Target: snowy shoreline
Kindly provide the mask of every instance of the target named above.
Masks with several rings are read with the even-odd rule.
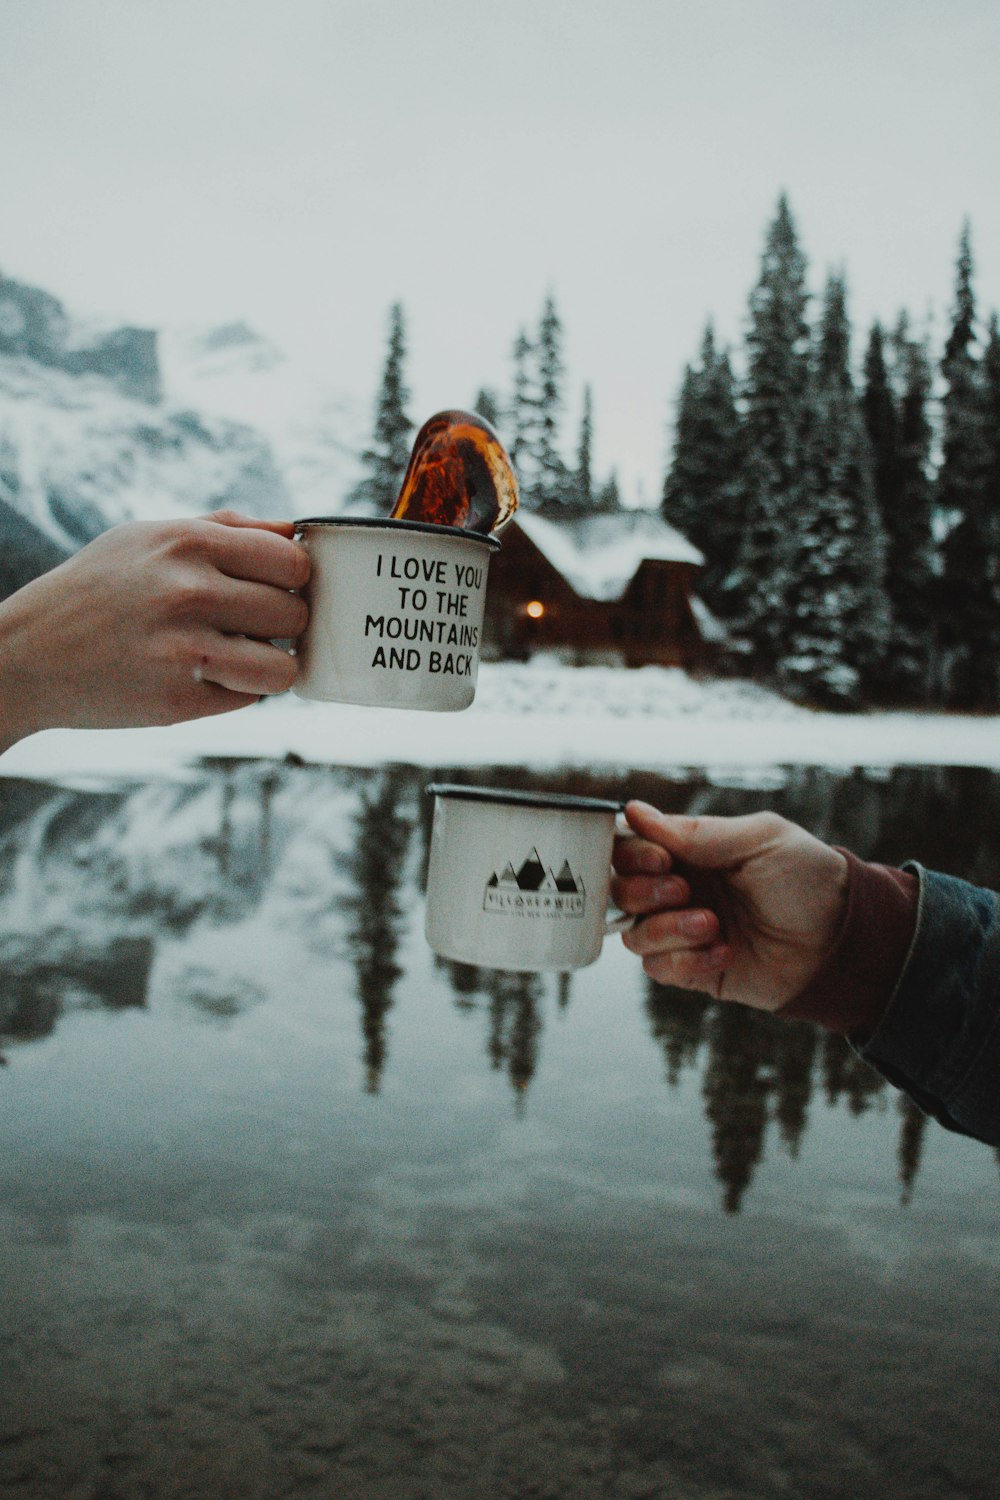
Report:
[[[48,780],[176,776],[205,758],[283,759],[290,754],[310,763],[364,767],[395,762],[431,767],[520,765],[535,768],[630,768],[770,780],[784,767],[805,765],[841,769],[928,765],[977,767],[1000,771],[1000,718],[892,712],[839,715],[806,711],[748,682],[698,682],[676,669],[573,668],[542,660],[527,664],[483,664],[475,704],[462,714],[437,714],[307,703],[289,695],[240,712],[163,728],[135,730],[50,730],[17,744],[0,758],[0,776]]]

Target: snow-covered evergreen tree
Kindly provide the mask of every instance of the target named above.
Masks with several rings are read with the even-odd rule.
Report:
[[[574,477],[559,453],[559,431],[563,400],[564,369],[562,351],[562,325],[551,294],[544,301],[536,338],[532,340],[523,328],[519,333],[513,349],[514,379],[508,424],[511,440],[511,458],[518,478],[521,500],[526,507],[558,514],[573,504]]]
[[[784,647],[777,678],[794,696],[835,706],[856,707],[873,677],[887,640],[888,616],[884,590],[885,540],[876,503],[870,449],[851,373],[849,352],[850,334],[843,277],[832,274],[828,279],[813,364],[808,429],[805,447],[806,483],[799,488],[800,508],[785,549]]]
[[[876,499],[886,539],[886,593],[891,622],[890,639],[878,673],[878,696],[896,701],[926,703],[932,698],[936,644],[936,557],[932,531],[933,493],[930,475],[931,429],[927,406],[931,384],[926,345],[911,339],[904,314],[889,340],[877,321],[871,329],[865,359],[862,407],[872,455]]]
[[[717,351],[711,323],[707,326],[702,344],[699,364],[686,366],[678,400],[671,461],[664,483],[661,507],[665,519],[680,530],[706,555],[706,566],[699,580],[699,592],[711,607],[724,613],[727,602],[720,588],[736,561],[743,534],[743,507],[746,495],[743,479],[743,432],[737,405],[735,382],[727,350]]]
[[[525,503],[534,495],[537,484],[537,437],[539,400],[535,364],[535,348],[523,327],[515,339],[512,353],[513,365],[513,389],[506,427],[510,442],[510,456],[518,481],[521,502]]]
[[[614,513],[623,509],[619,484],[616,469],[612,469],[607,479],[597,490],[594,505],[595,510],[602,513]]]
[[[864,359],[864,380],[861,403],[872,454],[873,473],[876,495],[882,512],[895,508],[895,497],[898,484],[899,456],[899,416],[896,397],[886,359],[886,336],[880,322],[876,321],[870,331]]]
[[[593,426],[593,409],[591,388],[589,384],[584,387],[582,412],[577,453],[577,461],[572,484],[572,504],[584,513],[593,510],[594,500],[594,492],[592,468]]]
[[[413,424],[406,410],[411,395],[405,383],[403,368],[406,354],[405,323],[402,305],[397,302],[391,307],[388,351],[376,407],[376,414],[372,444],[361,456],[365,474],[354,495],[378,512],[388,514],[396,500],[408,461]]]
[[[537,343],[538,375],[537,482],[536,503],[540,508],[551,512],[562,509],[571,483],[568,470],[559,452],[559,434],[563,401],[564,362],[562,353],[563,329],[553,298],[550,294],[545,299],[539,325]]]
[[[1000,568],[1000,517],[988,501],[986,477],[989,461],[984,373],[978,356],[969,223],[962,230],[957,265],[954,315],[941,366],[946,387],[942,402],[942,458],[937,481],[937,502],[948,528],[943,547],[943,570],[940,595],[945,662],[944,671],[946,699],[952,706],[965,709],[989,709],[1000,703],[1000,598],[997,591]]]
[[[985,447],[984,512],[1000,519],[1000,325],[995,311],[990,317],[981,365],[983,386]]]
[[[809,384],[809,331],[807,321],[806,265],[786,198],[782,195],[766,239],[760,274],[749,301],[750,318],[746,344],[747,370],[744,390],[746,449],[744,468],[743,533],[736,563],[726,583],[727,613],[738,615],[759,667],[772,670],[785,652],[788,595],[791,583],[789,547],[799,526],[806,488],[805,441]]]
[[[502,422],[500,402],[496,392],[490,387],[481,387],[477,393],[472,410],[487,421],[500,433]]]

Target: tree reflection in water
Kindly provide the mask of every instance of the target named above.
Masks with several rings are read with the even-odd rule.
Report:
[[[764,1012],[716,1002],[702,995],[660,985],[647,978],[646,1009],[652,1035],[663,1050],[668,1086],[677,1088],[688,1069],[700,1070],[716,1175],[723,1188],[722,1205],[729,1214],[738,1212],[764,1153],[770,1125],[776,1124],[784,1147],[793,1158],[798,1154],[806,1127],[810,1102],[819,1087],[830,1107],[843,1102],[854,1117],[895,1100],[901,1120],[897,1162],[903,1204],[910,1202],[928,1119],[906,1096],[898,1095],[840,1038],[803,1023],[784,1022]]]
[[[0,778],[0,1036],[9,1043],[39,1041],[52,1033],[66,1009],[139,1007],[148,1004],[150,974],[165,948],[180,956],[173,971],[157,963],[158,990],[224,1025],[271,994],[242,946],[289,939],[302,961],[350,958],[360,1004],[366,1089],[377,1092],[387,1066],[389,1017],[405,973],[401,947],[408,912],[417,910],[432,814],[425,781],[460,780],[605,796],[640,795],[669,810],[732,814],[773,807],[827,838],[893,864],[917,854],[926,864],[997,889],[1000,885],[1000,777],[979,771],[909,770],[841,775],[813,769],[785,773],[779,786],[748,788],[636,775],[442,769],[424,774],[400,765],[364,772],[285,764],[217,760],[183,782],[138,784],[85,793]],[[918,1176],[928,1127],[921,1113],[884,1084],[841,1038],[647,982],[642,993],[649,1032],[663,1053],[667,1088],[676,1089],[691,1071],[699,1078],[714,1167],[726,1211],[737,1213],[773,1138],[793,1158],[801,1147],[815,1099],[859,1116],[875,1108],[899,1118],[897,1161],[902,1200],[908,1203]],[[543,976],[510,974],[428,959],[446,974],[458,1007],[483,1016],[485,1057],[509,1079],[519,1109],[539,1066],[546,1003],[567,1007],[572,976],[559,976],[554,994]]]
[[[390,767],[377,778],[373,786],[362,785],[355,823],[355,839],[349,862],[357,889],[344,903],[348,918],[348,947],[356,968],[358,996],[361,1003],[366,1088],[369,1093],[378,1092],[386,1059],[386,1017],[392,1006],[394,986],[404,971],[396,960],[405,909],[401,894],[406,873],[405,863],[415,819],[413,773],[406,768]]]
[[[488,1017],[487,1054],[494,1071],[505,1070],[513,1087],[519,1110],[523,1107],[523,1099],[537,1068],[542,1022],[540,1006],[543,998],[544,980],[542,975],[483,969],[450,960],[436,959],[436,966],[446,971],[460,1008],[467,1011],[475,1009],[477,997],[485,999]],[[568,976],[559,975],[559,1005],[564,1008],[568,1001]]]

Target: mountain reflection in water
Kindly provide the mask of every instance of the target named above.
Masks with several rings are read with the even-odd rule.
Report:
[[[86,792],[16,781],[0,782],[0,1039],[9,1048],[49,1038],[69,1011],[145,1007],[157,944],[171,938],[170,996],[206,1016],[230,1022],[269,997],[259,975],[224,946],[226,964],[207,962],[205,942],[177,945],[188,934],[244,934],[248,950],[268,944],[270,934],[294,932],[302,965],[345,953],[354,969],[365,1091],[376,1095],[392,1062],[389,1019],[398,994],[409,982],[401,949],[406,929],[422,927],[422,885],[430,832],[430,803],[421,791],[430,778],[495,782],[598,796],[637,794],[675,811],[737,813],[773,806],[829,840],[892,863],[917,853],[926,864],[990,885],[1000,884],[1000,777],[972,770],[901,770],[889,775],[836,775],[812,769],[789,773],[782,786],[764,791],[631,775],[627,784],[588,773],[434,772],[434,778],[402,765],[366,773],[301,765],[216,761],[188,782],[143,784]],[[724,1210],[739,1210],[773,1131],[791,1158],[798,1156],[816,1095],[859,1116],[872,1109],[897,1113],[897,1172],[905,1203],[917,1177],[928,1121],[890,1088],[837,1036],[655,984],[635,964],[632,975],[652,1040],[663,1052],[665,1088],[677,1090],[689,1072],[697,1078]],[[491,1069],[506,1073],[521,1114],[542,1057],[546,1022],[572,1005],[574,975],[537,976],[478,969],[424,955],[424,960],[450,984],[458,1011],[481,1018],[483,1054]]]

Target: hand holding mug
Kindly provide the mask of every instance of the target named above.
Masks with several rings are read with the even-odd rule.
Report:
[[[161,523],[127,523],[104,533],[58,567],[27,584],[0,605],[0,750],[32,732],[51,727],[113,727],[159,725],[230,711],[291,687],[297,673],[297,660],[270,642],[299,635],[307,619],[306,603],[294,592],[308,580],[309,558],[292,540],[291,523],[250,520],[228,510],[202,518]]]
[[[802,991],[819,970],[836,939],[844,918],[848,875],[845,856],[787,820],[771,812],[739,817],[692,817],[663,814],[645,803],[634,801],[626,805],[626,817],[637,838],[616,851],[612,893],[623,909],[642,918],[622,940],[643,959],[644,970],[661,983],[700,991],[762,1009],[777,1011]]]

